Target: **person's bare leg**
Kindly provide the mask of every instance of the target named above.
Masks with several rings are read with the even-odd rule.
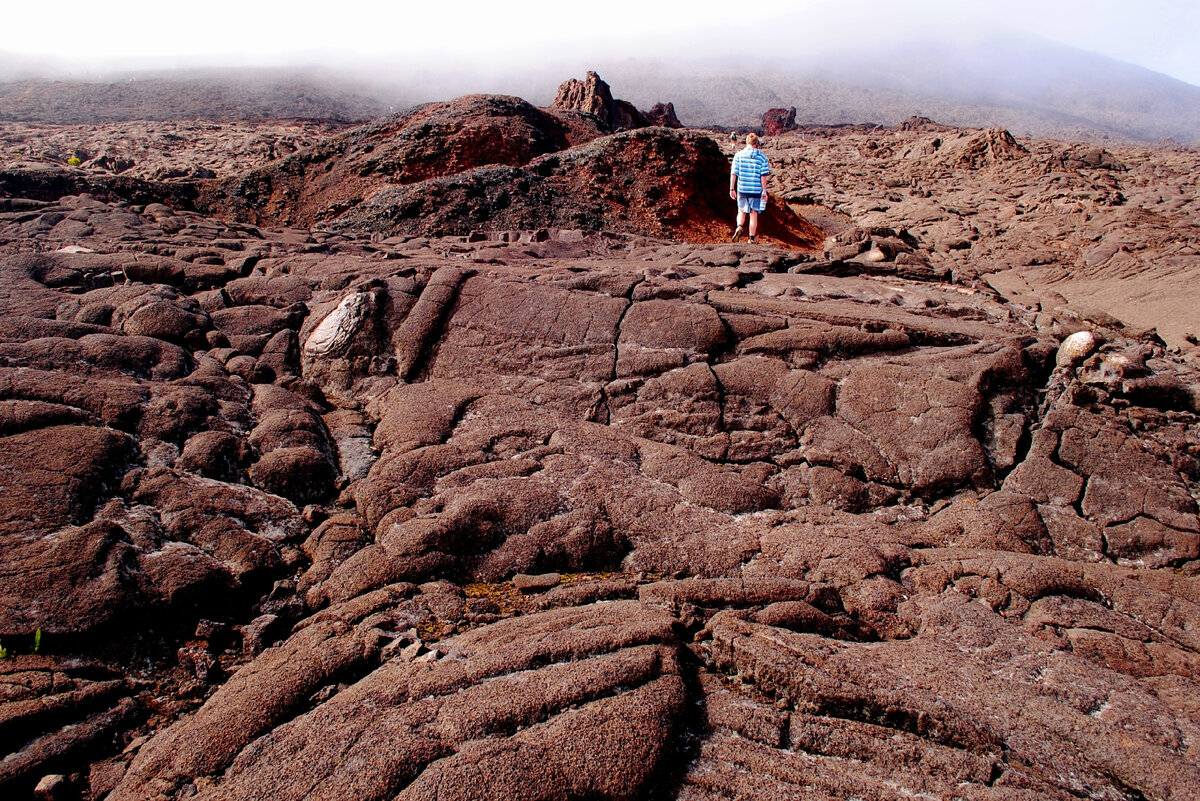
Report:
[[[746,215],[745,213],[739,209],[735,231],[733,237],[733,241],[737,241],[740,237],[742,233]]]
[[[749,237],[755,237],[757,233],[758,219],[758,213],[752,210],[749,214]]]

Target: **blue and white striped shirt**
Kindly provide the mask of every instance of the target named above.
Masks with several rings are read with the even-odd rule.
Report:
[[[762,191],[761,177],[770,173],[767,157],[759,150],[748,145],[734,156],[730,175],[738,175],[737,190],[740,194],[760,195]]]

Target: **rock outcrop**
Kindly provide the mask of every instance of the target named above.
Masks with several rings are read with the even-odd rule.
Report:
[[[762,127],[765,135],[769,137],[778,135],[792,131],[796,129],[795,117],[797,111],[794,106],[787,109],[779,108],[768,109],[762,116]]]
[[[594,117],[609,131],[613,132],[645,127],[654,124],[630,103],[613,97],[609,86],[593,71],[588,71],[584,80],[570,79],[561,84],[554,100],[549,106],[550,110],[583,112]],[[672,107],[671,118],[675,114]]]
[[[651,125],[674,128],[680,128],[684,127],[677,117],[673,103],[657,103],[643,114]]]

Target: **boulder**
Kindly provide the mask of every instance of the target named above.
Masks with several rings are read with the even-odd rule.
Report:
[[[768,109],[762,116],[762,128],[765,136],[771,137],[780,135],[796,129],[795,117],[797,111],[794,106],[787,109],[779,108]]]

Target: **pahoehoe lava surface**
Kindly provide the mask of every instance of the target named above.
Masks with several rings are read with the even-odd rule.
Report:
[[[0,794],[97,800],[200,799],[1191,799],[1200,798],[1200,380],[1193,306],[1154,329],[1143,318],[1177,298],[1114,300],[1148,274],[1183,294],[1197,270],[1196,153],[1152,148],[1102,150],[915,121],[892,129],[812,129],[767,142],[776,173],[765,244],[729,244],[728,146],[707,132],[651,127],[611,132],[585,113],[537,109],[514,98],[471,97],[410,110],[206,177],[20,164],[0,169],[0,637]]]

